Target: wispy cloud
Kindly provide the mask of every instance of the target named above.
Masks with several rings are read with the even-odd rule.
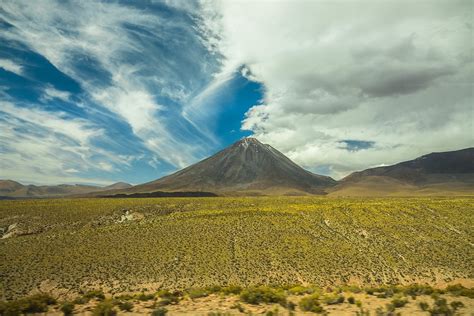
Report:
[[[50,85],[44,89],[43,99],[45,102],[55,99],[59,99],[63,101],[70,101],[71,94],[70,92],[58,90],[53,87]]]
[[[41,128],[47,129],[54,133],[61,134],[80,144],[84,145],[88,143],[92,137],[96,137],[102,134],[103,131],[101,129],[88,126],[88,122],[80,119],[65,119],[66,114],[61,112],[57,112],[53,114],[36,108],[28,108],[15,106],[12,103],[0,101],[0,111],[10,116],[29,124],[33,124]]]
[[[200,60],[205,65],[206,51],[204,47],[194,47],[201,51],[201,55],[189,49],[177,61],[150,42],[154,40],[173,49],[186,47],[188,38],[199,45],[191,20],[187,21],[185,15],[179,16],[179,11],[172,19],[154,12],[114,3],[100,3],[84,2],[61,4],[55,1],[43,1],[40,7],[34,2],[5,2],[3,18],[16,27],[7,30],[3,36],[12,40],[20,40],[37,52],[44,56],[57,68],[79,82],[98,105],[105,107],[129,123],[135,134],[146,144],[169,144],[166,149],[175,148],[174,155],[181,157],[176,161],[168,161],[181,166],[192,161],[196,153],[188,149],[193,147],[177,141],[174,133],[163,127],[166,123],[160,113],[163,109],[156,97],[161,95],[161,90],[166,90],[166,96],[174,102],[180,102],[202,85],[211,73],[202,72],[199,65]],[[96,75],[104,77],[98,82]],[[92,74],[87,67],[94,67]],[[155,151],[157,147],[153,146],[148,149]],[[190,77],[183,81],[184,76]]]
[[[39,178],[45,183],[54,182],[59,179],[70,182],[76,180],[85,183],[95,183],[106,184],[112,181],[77,176],[77,173],[101,169],[109,171],[113,168],[111,162],[120,165],[126,165],[125,161],[100,148],[96,148],[93,141],[103,136],[103,130],[87,121],[76,118],[68,118],[65,113],[57,112],[47,112],[38,108],[30,108],[20,107],[8,102],[0,101],[1,124],[0,145],[1,160],[0,165],[0,178],[10,178],[30,182],[37,182]],[[100,162],[102,160],[109,161],[105,164]]]
[[[41,55],[56,68],[79,84],[82,90],[80,96],[55,88],[51,83],[37,89],[41,90],[40,101],[48,107],[48,112],[58,108],[57,101],[72,102],[81,109],[73,110],[80,115],[80,121],[61,112],[53,114],[42,112],[34,101],[23,103],[26,107],[8,105],[3,111],[11,116],[61,134],[66,134],[95,154],[80,154],[81,161],[104,153],[96,152],[104,149],[99,146],[92,146],[98,131],[90,126],[100,126],[102,143],[118,147],[120,142],[129,142],[127,132],[111,130],[122,123],[128,125],[135,140],[140,142],[135,157],[143,157],[145,151],[146,160],[155,161],[154,166],[170,165],[176,168],[184,167],[202,157],[217,144],[201,140],[215,138],[199,118],[202,108],[183,116],[183,106],[197,103],[192,99],[200,94],[200,90],[213,80],[214,73],[219,69],[218,57],[209,44],[200,23],[200,5],[186,2],[158,2],[145,5],[110,2],[65,2],[46,0],[40,4],[27,1],[7,1],[3,3],[0,18],[11,26],[2,30],[1,38]],[[22,72],[22,67],[3,58],[0,66],[9,71]],[[106,171],[111,171],[112,167],[104,162],[97,166]],[[27,140],[29,132],[14,130],[18,138],[20,132]],[[112,126],[104,125],[108,115],[114,122]],[[40,124],[36,124],[37,115],[43,116]],[[55,143],[42,144],[50,149]],[[10,154],[20,149],[16,147],[9,150]],[[164,171],[157,170],[157,177]],[[57,150],[61,143],[56,143]],[[31,163],[38,162],[32,158]]]
[[[20,65],[11,60],[7,59],[0,59],[0,68],[2,68],[7,71],[14,73],[21,76],[23,72],[23,67]]]

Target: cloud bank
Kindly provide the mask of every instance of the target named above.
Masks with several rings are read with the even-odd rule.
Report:
[[[315,1],[242,2],[223,1],[207,3],[208,7],[216,10],[214,21],[223,39],[219,46],[229,65],[246,64],[254,78],[265,85],[264,103],[250,108],[241,128],[254,132],[255,136],[281,150],[297,162],[315,171],[326,169],[333,177],[340,178],[355,170],[411,159],[429,152],[459,149],[473,145],[473,114],[472,3],[468,1]]]

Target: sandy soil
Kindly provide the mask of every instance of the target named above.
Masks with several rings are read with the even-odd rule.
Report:
[[[169,305],[165,307],[168,311],[167,315],[171,315],[182,316],[187,315],[206,316],[213,312],[219,312],[225,315],[233,315],[264,314],[270,311],[278,311],[278,315],[289,315],[289,311],[278,304],[271,304],[251,305],[240,302],[237,296],[228,296],[210,295],[210,296],[192,300],[188,298],[182,300],[176,305]],[[375,315],[376,309],[380,307],[384,308],[392,300],[389,298],[380,298],[362,293],[357,294],[351,293],[343,293],[346,298],[352,296],[357,300],[361,300],[363,309],[370,312],[370,315]],[[429,296],[418,296],[415,300],[409,298],[409,302],[403,307],[395,310],[403,315],[429,315],[429,313],[421,310],[418,305],[421,301],[433,305],[433,299]],[[356,312],[361,310],[355,305],[346,302],[335,305],[323,305],[325,310],[330,315],[356,315]],[[448,302],[455,301],[461,301],[466,307],[459,309],[459,315],[474,315],[474,299],[470,299],[466,297],[454,297],[450,295],[442,295]],[[146,302],[135,302],[133,312],[118,312],[119,315],[127,315],[131,316],[136,315],[150,314],[154,308],[154,301]],[[75,314],[87,316],[91,315],[95,302],[91,302],[84,305],[76,306]],[[45,314],[57,316],[62,315],[57,306]],[[302,296],[289,296],[287,300],[297,304],[301,300]],[[314,315],[313,313],[301,312],[297,306],[293,315]],[[245,312],[240,312],[236,307],[239,303]]]

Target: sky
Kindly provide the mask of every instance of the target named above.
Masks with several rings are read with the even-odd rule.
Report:
[[[409,160],[430,152],[454,150],[474,146],[474,123],[473,2],[457,0],[382,1],[364,0],[264,1],[197,1],[177,0],[149,1],[101,1],[5,0],[0,3],[0,178],[38,184],[81,183],[104,185],[119,181],[135,184],[151,181],[203,159],[244,137],[251,136],[271,145],[308,170],[340,179],[354,171]]]

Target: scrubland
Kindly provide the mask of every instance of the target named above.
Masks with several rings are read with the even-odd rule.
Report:
[[[198,308],[191,305],[200,300],[222,301],[228,312],[240,312],[236,308],[224,304],[243,304],[244,312],[271,312],[277,307],[281,312],[290,313],[287,300],[293,302],[296,313],[305,313],[299,302],[305,297],[327,312],[341,305],[352,314],[364,312],[365,302],[370,304],[370,297],[382,301],[382,312],[388,313],[394,297],[408,302],[401,309],[411,306],[422,313],[421,306],[403,288],[415,283],[428,285],[438,290],[459,282],[468,293],[474,281],[474,198],[376,198],[370,199],[310,197],[245,197],[235,198],[80,199],[0,201],[0,294],[5,301],[23,298],[38,292],[49,294],[61,302],[75,299],[91,291],[102,291],[113,309],[121,310],[111,298],[128,295],[137,300],[132,309],[138,311],[149,306],[149,313],[160,305],[160,291],[166,290],[179,298],[166,307],[170,313],[184,313]],[[242,291],[265,285],[277,292],[277,301],[248,302]],[[433,293],[426,293],[427,313],[446,297],[445,307],[452,309],[453,293],[440,291],[441,297],[432,297]],[[400,286],[387,295],[366,293],[370,287]],[[472,310],[472,298],[462,295],[460,311]],[[239,293],[222,294],[222,287],[235,286],[242,289]],[[297,295],[289,290],[296,285],[311,289]],[[329,304],[331,296],[344,296],[344,302]],[[85,304],[74,306],[76,313],[79,306],[93,310],[99,303]],[[150,296],[150,304],[136,298],[137,293]],[[343,287],[350,284],[362,290],[354,294]],[[354,299],[353,305],[347,301],[352,295]],[[60,312],[59,305],[51,309]],[[356,299],[363,305],[357,306]]]

